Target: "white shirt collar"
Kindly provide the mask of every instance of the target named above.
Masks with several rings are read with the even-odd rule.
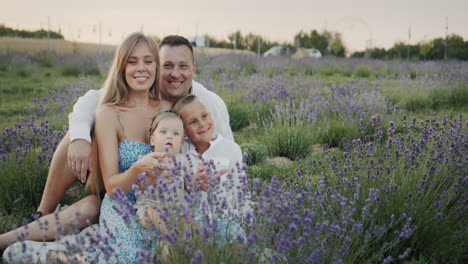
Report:
[[[207,150],[207,151],[211,148],[216,145],[220,142],[221,142],[223,138],[222,135],[218,134],[215,134],[214,138],[210,141],[210,146]],[[188,144],[189,149],[188,152],[189,152],[196,155],[200,155],[196,150],[195,146],[189,141],[191,140],[186,140],[186,141]],[[186,139],[188,139],[187,137]],[[201,155],[203,155],[202,153]]]

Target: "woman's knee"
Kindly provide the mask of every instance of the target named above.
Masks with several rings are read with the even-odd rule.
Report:
[[[95,195],[89,195],[81,200],[79,203],[79,209],[81,216],[82,219],[89,220],[94,223],[98,221],[100,211],[101,201],[99,197]]]

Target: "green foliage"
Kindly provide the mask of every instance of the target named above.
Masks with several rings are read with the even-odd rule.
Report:
[[[39,53],[34,56],[33,55],[33,60],[37,62],[42,67],[48,68],[52,68],[54,65],[57,58],[56,54],[44,52],[40,53]]]
[[[326,144],[330,147],[338,147],[343,148],[343,140],[351,141],[349,140],[360,138],[359,129],[356,124],[350,124],[349,122],[343,121],[330,120],[326,123],[321,125],[317,125],[319,131],[317,132],[318,136],[317,142],[324,144]]]
[[[328,52],[329,44],[331,40],[331,33],[327,31],[322,31],[324,32],[320,33],[316,30],[312,30],[309,34],[305,33],[306,32],[301,31],[294,36],[294,43],[298,46],[302,47],[303,48],[315,48],[319,50],[324,55],[328,55]]]
[[[16,37],[27,38],[47,38],[48,36],[53,39],[64,39],[63,35],[59,33],[52,31],[46,31],[42,29],[40,30],[35,31],[17,30],[7,27],[3,25],[0,25],[0,36]]]
[[[354,69],[354,73],[352,74],[356,77],[361,78],[369,78],[371,75],[371,69],[368,65],[360,64]]]
[[[461,181],[464,176],[464,160],[459,158],[459,151],[466,152],[466,144],[462,144],[466,134],[466,126],[461,125],[452,130],[452,137],[438,137],[444,135],[449,126],[440,129],[441,123],[434,125],[436,121],[427,119],[422,125],[418,120],[413,123],[415,127],[409,126],[399,129],[401,132],[393,136],[387,135],[388,141],[372,141],[374,147],[370,148],[367,141],[350,149],[345,159],[334,153],[325,153],[325,161],[314,161],[312,166],[302,166],[305,170],[301,174],[315,174],[320,171],[327,177],[327,186],[341,185],[346,190],[351,180],[360,178],[359,184],[362,191],[357,193],[351,188],[349,194],[342,194],[349,200],[354,195],[366,195],[373,190],[380,190],[378,197],[379,201],[378,216],[371,219],[368,224],[383,223],[393,216],[397,219],[404,214],[406,219],[411,219],[411,225],[416,226],[415,233],[406,241],[400,241],[397,249],[392,251],[390,255],[397,256],[406,248],[411,248],[412,254],[426,257],[432,261],[426,263],[444,263],[449,259],[455,263],[466,253],[466,224],[463,213],[466,209],[461,198],[464,192]],[[358,240],[348,250],[356,253],[348,255],[349,259],[344,259],[344,263],[362,263],[356,259],[366,246]],[[377,240],[371,242],[366,250],[372,250],[374,244],[379,244]],[[456,145],[457,151],[452,150],[451,143]],[[393,237],[394,233],[387,233],[387,237]],[[386,127],[377,127],[381,130],[386,131]],[[342,185],[344,178],[346,187]],[[419,137],[421,142],[417,143]]]
[[[249,116],[249,112],[244,108],[240,107],[235,104],[228,104],[228,109],[230,120],[230,124],[232,131],[237,131],[243,128],[248,126],[250,123]]]
[[[329,48],[330,50],[330,55],[337,57],[345,57],[346,53],[346,49],[342,40],[341,35],[340,33],[336,32],[335,33],[331,35],[333,36],[330,42],[331,43]]]
[[[250,142],[248,143],[244,143],[240,145],[242,151],[247,153],[247,165],[254,165],[262,162],[268,155],[268,151],[267,147],[263,144],[259,142]]]
[[[44,164],[38,164],[37,155],[41,154],[39,149],[38,151],[30,151],[21,161],[14,159],[7,160],[3,165],[2,169],[0,172],[0,189],[2,190],[0,193],[0,211],[9,213],[26,208],[37,208],[43,193],[37,190],[43,190],[46,180],[48,166],[44,166]],[[18,162],[22,162],[19,167]]]
[[[452,109],[460,109],[466,107],[468,104],[468,86],[462,84],[458,84],[453,87],[449,89],[442,87],[438,87],[433,89],[426,92],[414,93],[403,95],[396,100],[400,100],[402,108],[408,111],[417,112],[423,111],[427,109],[435,110]]]
[[[454,109],[464,108],[468,107],[468,85],[466,84],[460,84],[449,89],[449,93],[447,103],[447,108],[456,108]]]
[[[31,71],[33,70],[29,67],[25,65],[19,65],[15,70],[15,75],[22,78],[27,78],[31,76]]]
[[[80,69],[79,65],[73,63],[69,63],[65,65],[64,65],[61,70],[62,75],[68,77],[72,76],[74,77],[78,77],[81,73],[81,69]]]
[[[339,71],[337,66],[333,64],[327,67],[323,67],[317,72],[321,75],[327,77],[337,74]]]
[[[286,157],[293,160],[304,157],[311,152],[311,147],[314,141],[314,138],[309,129],[299,125],[277,125],[269,128],[264,140],[267,147],[271,156],[281,156]]]
[[[8,68],[6,60],[5,62],[1,61],[3,62],[0,62],[0,72],[8,71],[7,70]]]
[[[447,50],[447,58],[449,59],[468,60],[468,41],[466,41],[459,35],[454,34],[447,37],[447,39],[443,38],[436,38],[432,40],[423,42],[413,45],[409,45],[403,42],[397,42],[390,49],[386,50],[382,48],[375,48],[371,50],[354,52],[351,56],[358,58],[369,57],[375,59],[381,59],[426,60],[441,60],[446,58],[445,54]]]
[[[100,71],[97,65],[95,65],[84,69],[83,74],[86,75],[98,76],[100,75]]]
[[[250,178],[256,178],[260,179],[264,181],[270,181],[273,176],[279,177],[288,176],[294,176],[290,173],[298,166],[294,163],[290,164],[279,164],[267,163],[265,162],[260,164],[254,165],[247,167],[247,171],[249,175]]]
[[[426,96],[421,95],[417,96],[413,95],[409,95],[409,96],[402,99],[401,105],[403,109],[414,112],[421,111],[428,108],[431,104],[430,99]]]

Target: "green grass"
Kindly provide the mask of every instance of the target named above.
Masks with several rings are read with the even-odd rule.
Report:
[[[38,98],[47,97],[49,91],[59,88],[61,88],[59,84],[80,80],[78,76],[71,76],[63,77],[61,69],[53,68],[40,68],[36,71],[28,71],[28,77],[19,77],[15,74],[9,74],[16,71],[15,70],[1,74],[0,91],[0,116],[2,116],[2,121],[0,125],[0,129],[2,130],[7,127],[11,127],[14,123],[19,121],[21,117],[26,114],[25,109],[26,106],[32,106],[32,98]],[[94,76],[95,81],[98,83],[103,83],[103,77],[99,76]]]

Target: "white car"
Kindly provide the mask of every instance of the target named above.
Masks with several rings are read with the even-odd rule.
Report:
[[[288,47],[280,46],[274,46],[264,53],[263,56],[289,56],[290,54],[291,53],[289,48]]]
[[[315,49],[305,49],[306,53],[307,53],[308,57],[315,58],[321,58],[322,56],[321,52],[319,51],[321,50]]]

